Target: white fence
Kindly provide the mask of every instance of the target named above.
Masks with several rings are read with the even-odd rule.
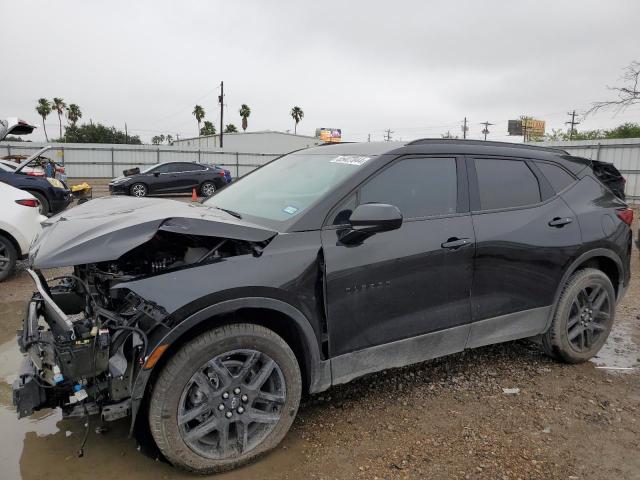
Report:
[[[173,146],[102,144],[56,144],[21,142],[1,142],[0,147],[0,157],[7,155],[29,155],[50,144],[53,149],[42,154],[63,165],[69,178],[111,178],[121,175],[123,170],[135,167],[144,168],[149,165],[172,161],[184,161],[219,165],[231,171],[235,179],[285,153],[251,153],[211,151]]]
[[[640,139],[636,138],[632,139],[606,140],[573,141],[571,142],[544,142],[540,145],[559,147],[572,155],[613,163],[627,180],[625,188],[625,192],[627,199],[630,203],[640,203]]]

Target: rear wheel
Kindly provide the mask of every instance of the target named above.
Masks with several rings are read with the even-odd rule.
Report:
[[[17,261],[17,252],[15,247],[11,241],[6,237],[0,234],[0,281],[5,280],[11,273],[14,269]]]
[[[134,183],[130,188],[130,192],[132,196],[140,197],[144,197],[148,195],[148,190],[146,185],[141,183]]]
[[[46,215],[48,214],[50,210],[49,203],[45,196],[42,194],[38,192],[34,191],[29,191],[29,193],[35,197],[38,200],[39,204],[39,211],[41,215]]]
[[[216,188],[215,189],[215,185],[213,182],[209,182],[207,181],[202,184],[200,188],[200,192],[203,197],[208,197],[212,196],[215,192]]]
[[[568,281],[559,300],[551,327],[547,333],[542,338],[545,351],[556,359],[569,363],[576,363],[583,362],[595,356],[605,343],[613,325],[615,314],[615,291],[609,278],[600,270],[588,268],[579,271],[572,275]]]
[[[201,335],[185,345],[171,358],[160,374],[152,393],[149,411],[150,429],[158,446],[167,459],[176,466],[202,474],[219,472],[235,468],[251,461],[277,446],[289,429],[296,415],[301,395],[301,376],[297,361],[289,346],[275,333],[263,327],[251,324],[233,324],[219,327]]]

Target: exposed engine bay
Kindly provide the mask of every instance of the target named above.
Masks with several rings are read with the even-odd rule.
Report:
[[[115,260],[75,266],[73,273],[46,280],[40,271],[28,270],[38,288],[29,303],[23,329],[18,332],[18,341],[22,352],[27,355],[22,370],[13,387],[18,417],[25,417],[42,408],[61,407],[65,416],[81,416],[99,413],[107,422],[128,416],[131,412],[132,390],[136,376],[143,370],[155,345],[150,345],[149,337],[159,329],[169,331],[172,327],[169,313],[160,306],[144,299],[127,289],[113,287],[120,283],[211,263],[242,255],[260,256],[268,241],[258,242],[158,230],[152,238],[128,251]]]

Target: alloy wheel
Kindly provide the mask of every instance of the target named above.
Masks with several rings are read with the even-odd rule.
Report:
[[[193,451],[205,457],[215,459],[225,459],[245,454],[260,444],[271,432],[279,422],[286,399],[286,386],[284,376],[278,364],[267,355],[259,351],[248,349],[238,349],[218,355],[201,366],[186,384],[181,395],[178,406],[177,419],[179,430],[183,440]]]
[[[0,242],[0,272],[4,272],[8,269],[11,268],[11,260],[7,246]]]
[[[138,197],[142,197],[146,196],[147,190],[145,186],[141,184],[136,184],[131,188],[131,192],[134,196]]]
[[[215,193],[215,186],[211,183],[204,183],[201,189],[203,196],[208,197],[209,197]]]
[[[612,312],[613,303],[607,290],[598,284],[593,284],[583,288],[578,294],[572,303],[567,324],[567,337],[573,349],[579,352],[584,352],[589,350],[594,344],[600,340],[600,336],[607,333],[607,324]]]

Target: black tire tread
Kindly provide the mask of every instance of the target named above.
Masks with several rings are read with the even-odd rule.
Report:
[[[18,253],[12,241],[4,235],[0,234],[0,242],[4,244],[7,248],[9,254],[10,262],[10,268],[4,271],[0,271],[0,281],[2,281],[9,277],[12,273],[14,271],[18,256]]]

